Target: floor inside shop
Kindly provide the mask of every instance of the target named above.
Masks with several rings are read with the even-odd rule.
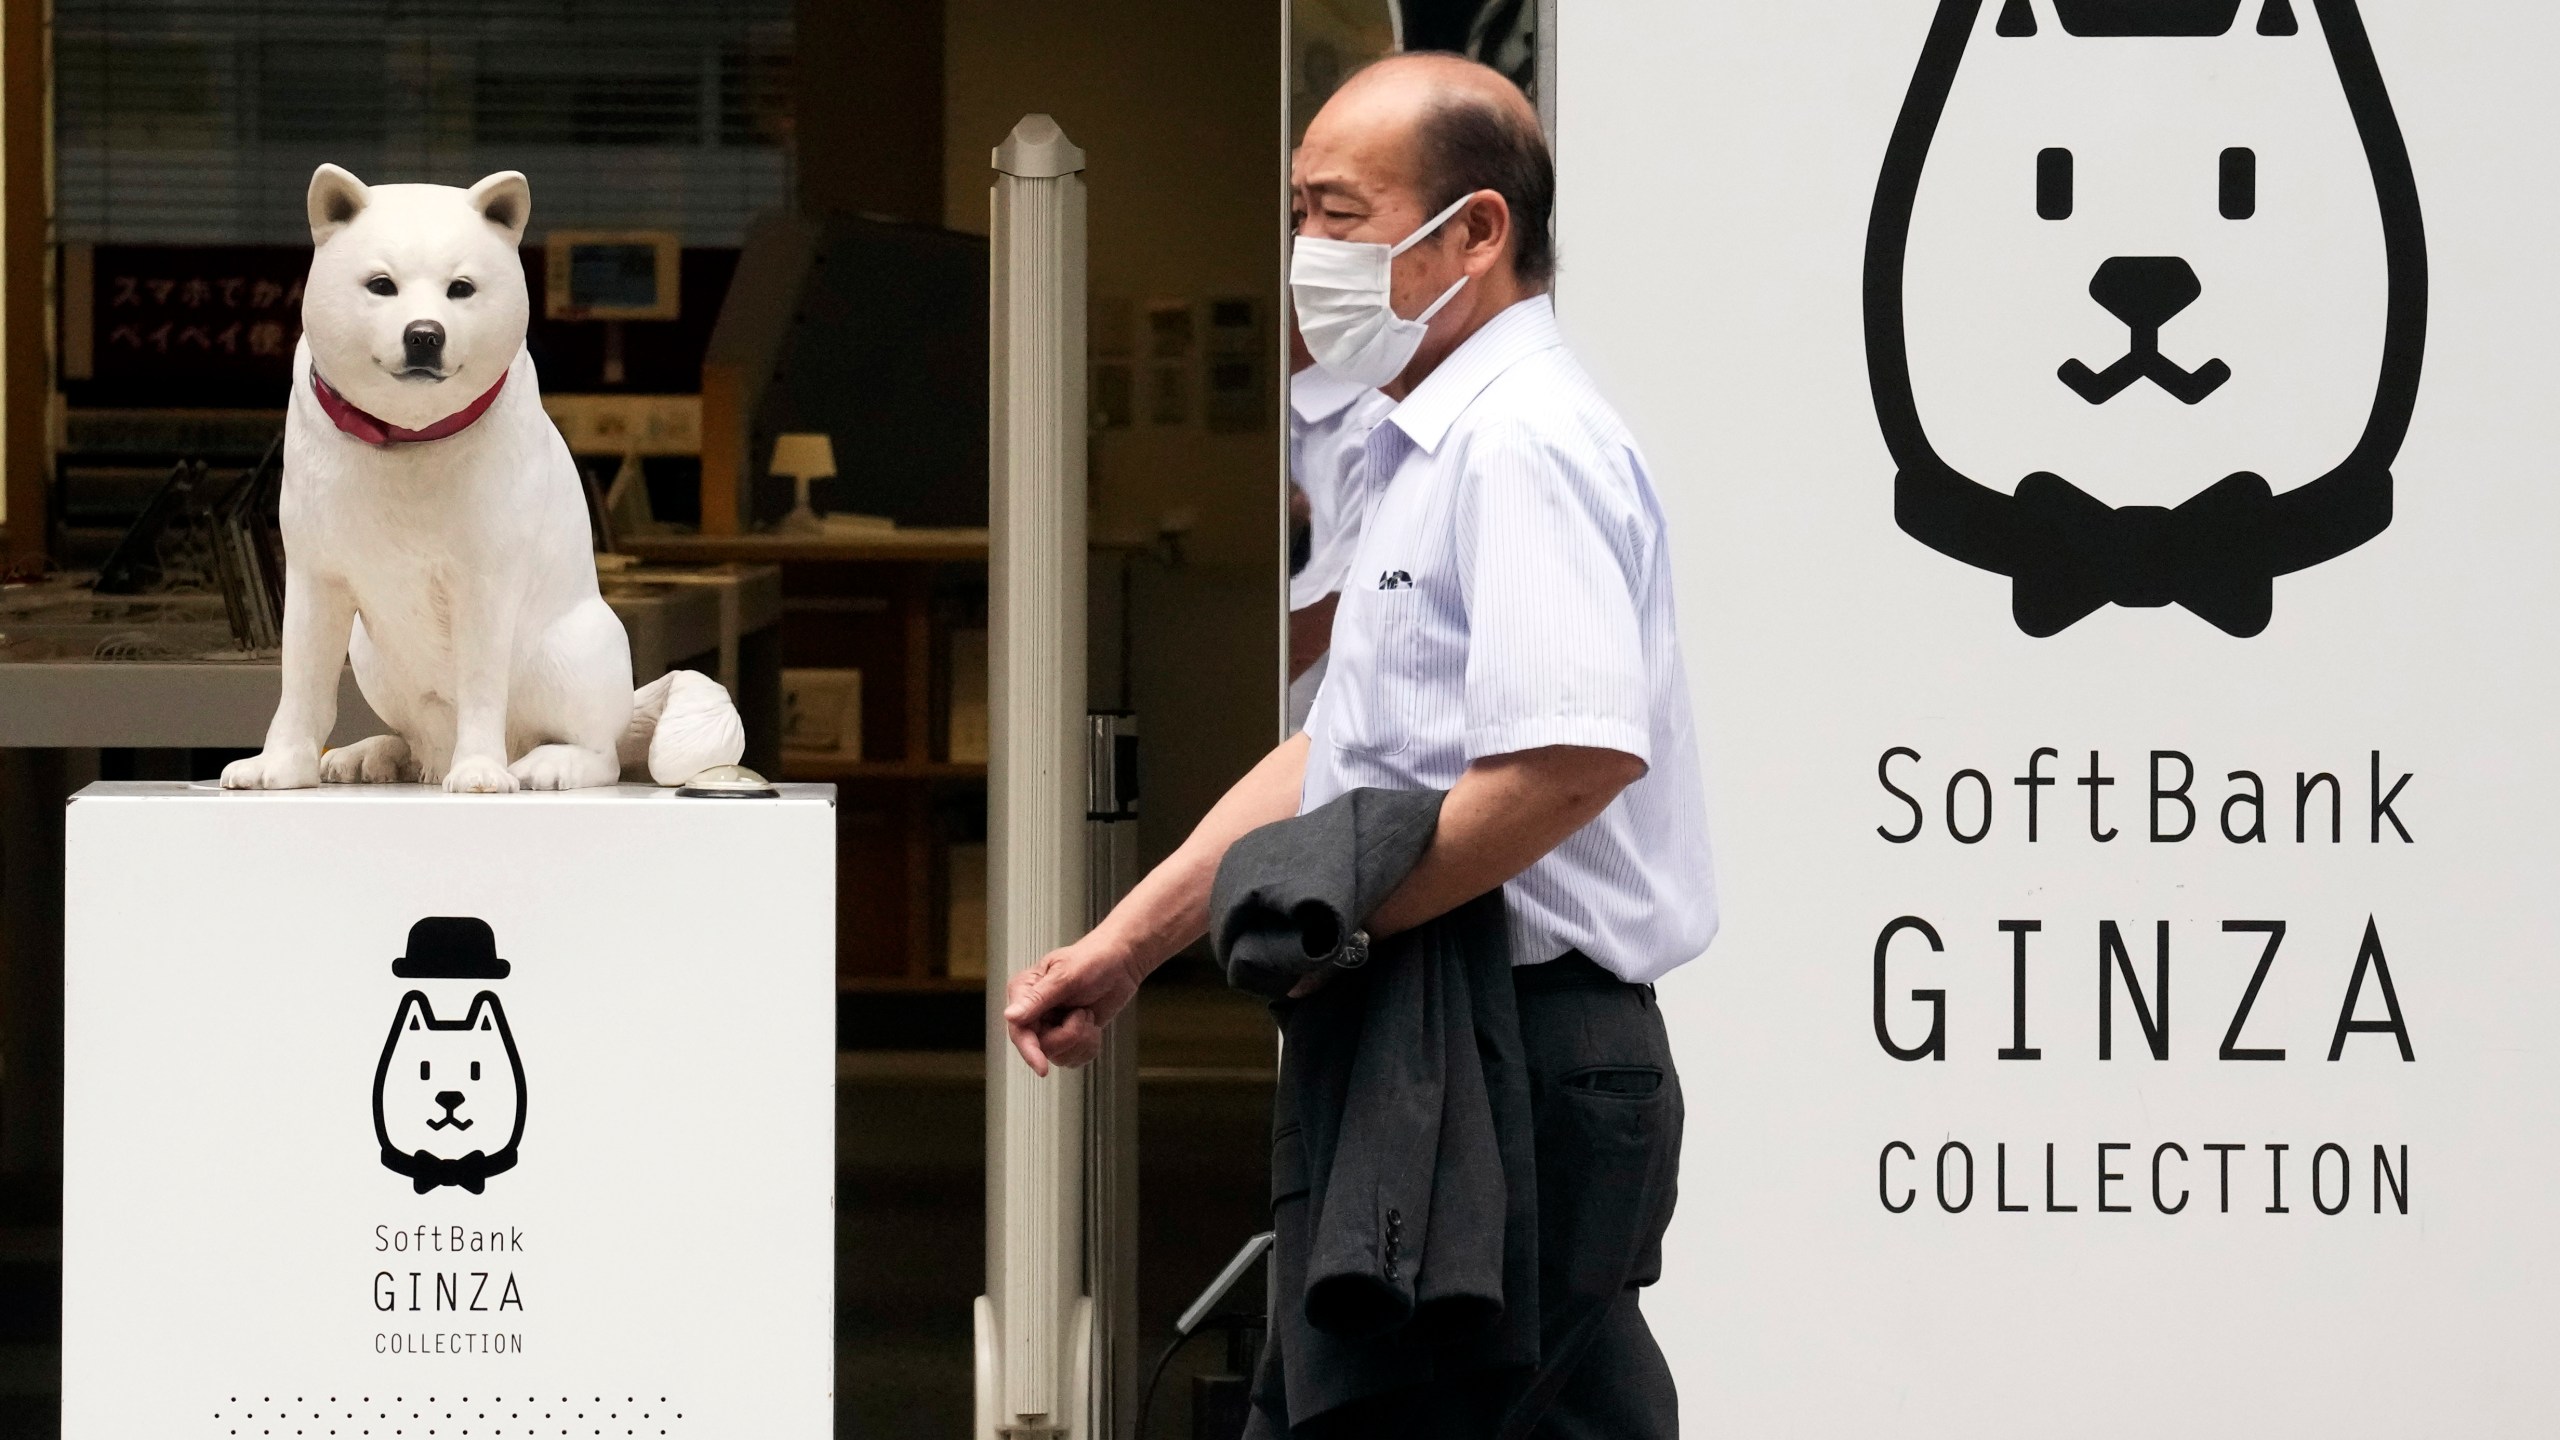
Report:
[[[983,1070],[975,1051],[847,1051],[839,1070],[838,1437],[957,1435],[966,1433],[971,1407],[971,1306],[984,1275]],[[1275,1054],[1268,1016],[1260,1004],[1226,989],[1207,965],[1178,962],[1152,980],[1140,1000],[1141,1131],[1140,1358],[1151,1367],[1171,1333],[1172,1322],[1249,1236],[1267,1227],[1268,1119]],[[1185,1347],[1159,1387],[1148,1434],[1160,1440],[1189,1436],[1190,1376],[1224,1368],[1225,1346],[1206,1334]],[[1259,1309],[1261,1286],[1248,1280],[1228,1307]]]

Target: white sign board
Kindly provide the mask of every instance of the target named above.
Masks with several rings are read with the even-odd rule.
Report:
[[[2560,1285],[2560,1057],[2549,1038],[2560,989],[2560,834],[2550,826],[2560,495],[2549,475],[2560,306],[2552,136],[2560,133],[2560,10],[2481,0],[1848,0],[1818,6],[1634,0],[1567,11],[1559,38],[1564,328],[1646,447],[1665,502],[1709,769],[1726,929],[1711,953],[1663,989],[1691,1106],[1669,1272],[1646,1299],[1700,1433],[1921,1436],[2560,1434],[2560,1390],[2545,1383]]]
[[[71,1440],[242,1435],[820,1437],[831,1433],[834,1075],[833,790],[787,786],[778,800],[704,800],[638,787],[543,795],[453,797],[410,786],[241,795],[181,784],[103,784],[75,798],[68,819],[62,1433]]]

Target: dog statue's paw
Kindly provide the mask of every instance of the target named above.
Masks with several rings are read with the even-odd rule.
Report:
[[[225,767],[221,781],[225,789],[294,789],[315,787],[322,781],[317,747],[298,747],[284,750],[268,750],[254,756],[232,762]]]
[[[385,734],[330,750],[321,757],[320,778],[325,784],[389,784],[415,778],[417,771],[407,744],[398,736]]]
[[[562,742],[535,747],[508,768],[522,789],[536,791],[569,790],[614,784],[619,777],[619,766],[615,757]]]
[[[501,761],[486,756],[456,757],[444,776],[443,783],[445,790],[451,793],[512,793],[519,788],[517,780]]]

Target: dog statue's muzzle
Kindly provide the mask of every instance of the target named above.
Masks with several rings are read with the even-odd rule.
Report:
[[[444,366],[445,331],[440,323],[430,320],[420,320],[407,326],[403,334],[405,368],[410,372],[424,371],[441,378]]]

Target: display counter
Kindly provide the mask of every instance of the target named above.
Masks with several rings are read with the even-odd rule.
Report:
[[[592,1435],[819,1437],[831,1433],[835,1024],[833,787],[791,784],[773,799],[708,799],[647,787],[467,797],[409,786],[231,794],[201,783],[93,784],[72,800],[67,826],[61,1434],[74,1440],[246,1435]]]

